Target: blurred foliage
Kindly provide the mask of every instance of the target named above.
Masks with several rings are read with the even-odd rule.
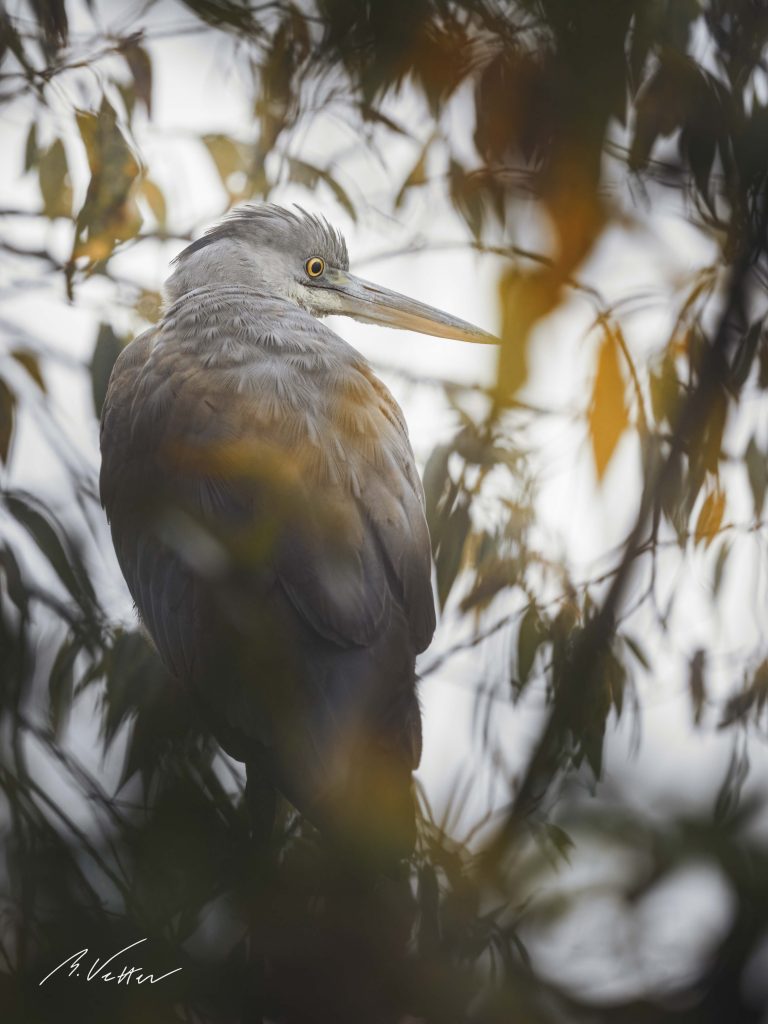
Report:
[[[180,7],[213,44],[226,40],[251,86],[253,123],[239,136],[202,132],[195,142],[219,175],[228,206],[293,183],[359,218],[363,200],[334,160],[313,163],[295,141],[318,110],[332,111],[356,130],[359,145],[383,152],[391,139],[410,139],[414,161],[387,197],[393,212],[406,208],[414,191],[438,186],[466,225],[468,245],[506,259],[499,285],[502,342],[495,385],[488,390],[445,387],[457,423],[454,439],[433,450],[423,473],[441,607],[469,627],[424,672],[495,637],[506,638],[506,662],[481,669],[475,710],[486,753],[508,795],[503,812],[464,835],[457,824],[466,790],[437,822],[424,801],[417,851],[401,877],[367,878],[363,865],[339,864],[309,827],[284,807],[268,857],[250,841],[242,780],[163,671],[142,635],[112,625],[95,581],[92,525],[98,518],[92,473],[64,444],[52,448],[73,483],[66,515],[13,486],[14,438],[25,417],[56,437],[56,411],[48,400],[47,363],[60,357],[5,317],[0,361],[0,786],[4,852],[0,874],[0,1012],[3,1021],[229,1021],[264,1018],[277,1021],[573,1022],[761,1021],[768,1010],[764,946],[768,917],[768,852],[759,807],[742,796],[750,765],[747,738],[765,730],[768,650],[742,651],[725,701],[710,692],[708,651],[691,650],[687,683],[695,725],[732,730],[734,756],[708,814],[647,816],[610,792],[591,802],[582,791],[602,777],[606,733],[639,701],[637,679],[659,669],[636,612],[643,608],[663,632],[671,615],[654,589],[661,551],[708,559],[715,604],[735,546],[761,542],[768,473],[763,433],[727,434],[749,397],[765,401],[768,377],[765,295],[768,266],[768,5],[762,0],[332,0],[249,4],[235,0],[184,0]],[[94,277],[111,286],[115,306],[99,326],[89,368],[96,415],[129,321],[137,330],[158,315],[160,295],[122,277],[117,256],[134,246],[193,236],[199,227],[172,221],[173,198],[136,142],[137,128],[153,118],[156,71],[151,0],[127,29],[104,31],[106,2],[76,5],[60,0],[0,9],[0,105],[30,124],[17,166],[40,189],[37,209],[1,209],[0,254],[17,268],[44,267],[76,302]],[[594,364],[589,394],[576,396],[599,487],[622,446],[636,445],[642,481],[626,541],[600,574],[583,582],[545,552],[535,516],[536,483],[522,439],[546,414],[523,400],[539,326],[575,294],[591,305]],[[626,865],[602,884],[629,913],[681,871],[706,864],[727,884],[733,907],[718,939],[675,987],[615,1002],[570,991],[526,946],[573,910],[574,896],[552,897],[553,872],[582,856]],[[626,337],[627,304],[611,306],[578,276],[606,234],[628,217],[616,194],[627,182],[647,216],[672,196],[717,256],[677,286],[673,329],[639,359]],[[140,956],[125,959],[171,977],[143,986],[44,976],[76,950],[89,949],[83,968],[145,938]],[[498,701],[520,703],[543,696],[539,730],[510,779],[502,736],[489,727]],[[549,249],[535,253],[512,242],[519,213],[532,208],[545,226]],[[420,135],[398,121],[395,98],[405,93],[422,101],[430,124]],[[473,158],[457,140],[447,113],[458,96],[470,107]],[[51,225],[38,249],[9,229],[16,222]],[[739,476],[754,506],[748,522],[732,519]],[[79,756],[90,742],[103,754],[104,778]]]

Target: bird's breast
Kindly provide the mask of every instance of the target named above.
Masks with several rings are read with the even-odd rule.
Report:
[[[296,330],[295,313],[283,317],[285,324],[268,322],[262,317],[229,316],[219,303],[202,319],[199,311],[175,312],[162,327],[140,372],[135,395],[133,431],[143,434],[143,443],[154,441],[160,459],[212,473],[264,472],[266,466],[270,475],[359,491],[361,474],[371,471],[386,473],[412,459],[395,403],[358,354],[307,314],[302,314],[302,331]]]

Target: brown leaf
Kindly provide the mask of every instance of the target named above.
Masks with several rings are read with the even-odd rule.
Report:
[[[606,331],[599,353],[591,405],[588,416],[589,431],[598,480],[602,481],[609,462],[623,434],[630,425],[625,398],[625,384],[620,368],[616,341],[610,332]]]
[[[11,357],[20,364],[43,392],[46,392],[46,384],[41,372],[40,363],[37,355],[26,349],[17,349],[10,352]]]

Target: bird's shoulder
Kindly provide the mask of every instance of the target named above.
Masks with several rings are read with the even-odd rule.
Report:
[[[158,325],[136,338],[119,356],[111,376],[102,419],[102,449],[120,447],[123,457],[132,451],[143,457],[180,438],[199,446],[216,445],[222,452],[228,444],[232,458],[247,455],[249,447],[260,447],[265,456],[270,448],[296,463],[297,473],[316,484],[344,485],[357,492],[367,474],[397,471],[418,494],[420,490],[405,420],[396,400],[360,354],[326,326],[296,307],[257,295],[200,290],[204,293],[173,304]]]

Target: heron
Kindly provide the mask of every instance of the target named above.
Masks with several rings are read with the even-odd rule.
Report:
[[[236,209],[178,254],[166,286],[162,318],[123,349],[112,371],[102,415],[100,490],[118,560],[141,622],[168,671],[194,700],[225,751],[246,765],[247,786],[281,794],[319,830],[350,837],[404,858],[414,844],[413,774],[421,758],[422,737],[415,664],[435,631],[430,544],[423,491],[401,408],[361,354],[320,321],[330,315],[474,343],[494,342],[493,336],[453,316],[352,275],[344,237],[323,218],[297,208],[250,203]]]

